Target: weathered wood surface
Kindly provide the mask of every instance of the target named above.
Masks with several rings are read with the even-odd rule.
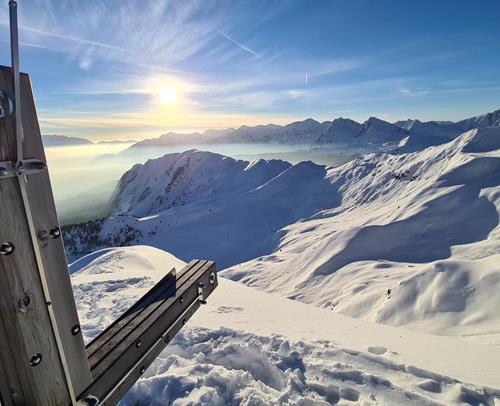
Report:
[[[45,235],[34,242],[40,247],[41,261],[46,273],[51,304],[46,303],[37,265],[32,237],[29,232],[27,216],[23,205],[19,183],[16,177],[0,178],[0,243],[12,242],[16,248],[13,254],[0,257],[0,359],[2,365],[0,389],[3,404],[68,405],[70,400],[63,368],[48,309],[52,306],[71,380],[76,394],[82,391],[92,380],[81,333],[73,335],[71,329],[79,323],[61,238],[51,238],[49,234],[51,229],[59,227],[48,173],[46,169],[37,174],[28,174],[26,188],[36,234]],[[25,159],[37,159],[46,162],[29,76],[21,74],[22,119],[25,139],[23,150]],[[13,115],[0,120],[0,161],[16,161],[16,140]],[[0,89],[10,95],[14,94],[10,68],[0,66]],[[30,366],[30,359],[37,354],[42,354],[40,365]]]
[[[217,287],[217,279],[215,271],[215,263],[211,261],[200,261],[194,260],[174,277],[165,277],[130,309],[87,346],[93,379],[93,383],[81,396],[93,395],[106,405],[115,405],[121,397],[134,383],[165,347],[201,304],[199,296],[199,287],[203,290],[204,300]]]

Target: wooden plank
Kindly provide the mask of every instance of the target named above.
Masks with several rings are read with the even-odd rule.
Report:
[[[92,373],[94,379],[102,373],[100,372],[107,368],[109,363],[113,363],[114,359],[107,355],[114,349],[121,344],[123,340],[128,339],[132,335],[137,335],[139,326],[150,316],[169,300],[173,301],[183,290],[190,277],[207,265],[207,261],[199,261],[192,267],[186,266],[180,273],[174,284],[169,284],[161,297],[141,308],[140,317],[133,317],[114,334],[113,339],[99,346],[98,350],[89,358],[89,362]],[[118,356],[119,352],[115,352],[113,356]]]
[[[0,356],[4,369],[3,379],[8,380],[0,385],[3,399],[13,395],[5,394],[2,388],[9,387],[16,391],[17,405],[21,400],[27,404],[48,405],[71,403],[63,366],[49,310],[50,305],[54,314],[55,324],[60,332],[60,343],[75,392],[79,392],[90,383],[91,377],[81,334],[71,335],[71,329],[79,323],[61,238],[33,241],[29,229],[18,178],[0,178],[0,199],[2,206],[0,213],[0,242],[13,242],[15,246],[14,254],[0,257],[0,277],[1,329]],[[59,227],[48,172],[28,175],[26,189],[36,236],[39,231]],[[21,98],[22,120],[25,139],[23,150],[25,159],[38,159],[45,163],[45,156],[29,76],[21,73]],[[0,121],[0,161],[16,161],[16,139],[13,114]],[[12,69],[0,66],[0,89],[13,96]],[[39,249],[41,262],[45,271],[51,303],[46,302],[34,249]],[[38,353],[42,354],[42,362],[35,367],[29,365],[30,358]],[[29,304],[21,309],[18,303],[28,297]]]
[[[103,348],[106,343],[120,331],[122,327],[128,323],[142,311],[151,304],[171,286],[176,283],[176,276],[169,272],[149,291],[119,318],[110,325],[97,337],[87,345],[86,349],[88,358],[91,359],[96,351]],[[201,261],[198,260],[193,260],[187,265],[191,268]]]
[[[0,179],[0,199],[2,206],[0,213],[0,242],[13,242],[15,249],[14,253],[8,256],[0,256],[0,314],[2,334],[3,339],[0,343],[0,359],[6,370],[8,382],[6,386],[15,389],[17,397],[27,404],[47,405],[62,404],[69,404],[70,398],[65,386],[65,381],[61,366],[46,304],[36,267],[33,249],[23,208],[20,203],[20,193],[16,178]],[[29,365],[30,359],[37,353],[42,355],[42,363],[34,367]],[[19,304],[23,299],[30,304],[25,308],[20,308]],[[2,399],[11,395],[2,393]]]
[[[111,352],[104,355],[104,359],[92,370],[94,382],[82,395],[90,394],[97,397],[102,401],[107,398],[105,404],[115,404],[118,400],[133,384],[138,377],[150,364],[167,344],[173,336],[186,322],[200,305],[198,297],[198,284],[203,283],[205,299],[217,285],[215,274],[215,263],[206,261],[203,266],[199,267],[193,272],[187,267],[182,271],[182,275],[187,275],[187,279],[176,287],[175,295],[166,299],[160,306],[147,316],[141,313],[142,317],[137,317],[131,321],[131,328],[127,328],[127,335],[113,348]],[[140,346],[135,345],[140,341]],[[212,274],[214,279],[210,280]]]
[[[164,335],[159,338],[156,342],[140,361],[130,369],[129,373],[124,377],[102,401],[102,405],[109,406],[115,406],[119,401],[135,383],[145,371],[149,367],[165,348],[173,338],[198,309],[201,305],[197,300],[194,305],[189,308],[182,318],[176,321]]]

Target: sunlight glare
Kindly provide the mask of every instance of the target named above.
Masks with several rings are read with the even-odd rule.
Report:
[[[161,103],[165,105],[172,105],[176,103],[177,101],[177,90],[175,87],[169,86],[165,86],[160,88],[159,89],[159,95]]]

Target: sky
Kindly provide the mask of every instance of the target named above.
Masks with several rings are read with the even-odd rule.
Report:
[[[272,123],[282,124],[311,117],[320,121],[346,117],[362,121],[373,115],[388,121],[409,118],[428,120],[458,120],[500,108],[500,2],[496,0],[469,1],[453,0],[304,0],[234,0],[163,0],[18,0],[22,70],[31,74],[42,132],[84,137],[94,140],[153,138],[171,130],[179,132]],[[8,0],[0,4],[0,64],[9,65]]]

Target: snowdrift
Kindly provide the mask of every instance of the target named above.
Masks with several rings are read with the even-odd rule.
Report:
[[[262,404],[305,405],[352,404],[403,404],[407,405],[456,404],[462,403],[492,405],[500,395],[500,380],[496,373],[500,353],[498,347],[490,347],[461,340],[431,336],[345,317],[326,310],[264,293],[220,278],[220,285],[210,298],[208,305],[199,310],[168,347],[151,366],[122,401],[121,405],[223,405],[234,404],[249,405]],[[146,246],[102,250],[71,265],[72,279],[85,341],[92,339],[142,295],[172,267],[181,267],[184,263],[168,253]]]

